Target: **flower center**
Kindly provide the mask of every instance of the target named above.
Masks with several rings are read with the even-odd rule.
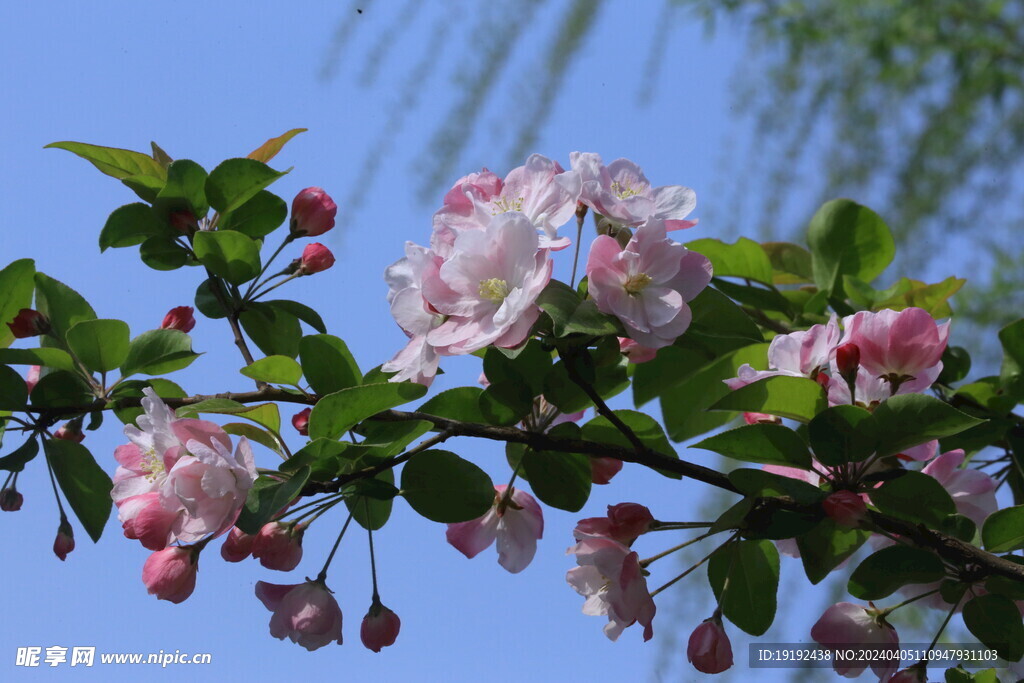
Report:
[[[485,299],[495,304],[501,304],[508,295],[509,291],[507,281],[497,278],[480,281],[478,292],[481,298]]]
[[[629,294],[634,296],[640,293],[652,282],[652,278],[645,273],[636,273],[628,278],[624,286],[625,291]]]
[[[611,191],[620,199],[626,199],[640,194],[640,190],[635,190],[627,181],[625,184],[616,181],[611,184]]]
[[[164,474],[166,468],[163,461],[159,456],[154,449],[149,449],[144,455],[140,463],[140,469],[144,472],[146,472],[145,477],[148,481],[155,481],[160,475]]]
[[[514,211],[521,211],[524,199],[522,196],[514,199],[502,196],[492,202],[493,207],[492,211],[492,215],[496,215],[507,212]]]

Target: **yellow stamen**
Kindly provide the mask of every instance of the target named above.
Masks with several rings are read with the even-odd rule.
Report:
[[[652,278],[645,273],[638,273],[629,277],[625,283],[624,288],[629,295],[636,295],[643,291],[652,281]]]
[[[522,196],[515,199],[508,198],[503,196],[493,201],[493,206],[492,215],[496,215],[507,212],[514,211],[521,211],[524,199]]]
[[[506,281],[498,278],[492,278],[480,282],[478,292],[481,297],[490,301],[496,304],[502,303],[509,293],[508,285]]]
[[[145,478],[151,482],[156,480],[158,476],[164,473],[166,468],[162,458],[158,455],[154,449],[149,449],[144,454],[140,463],[140,468],[145,473]]]
[[[640,191],[633,188],[628,183],[623,184],[616,181],[611,184],[611,191],[620,199],[625,199],[634,196],[639,195]]]

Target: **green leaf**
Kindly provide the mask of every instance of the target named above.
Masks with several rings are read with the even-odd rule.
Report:
[[[777,311],[792,319],[795,314],[791,301],[781,292],[761,286],[739,284],[715,277],[712,281],[713,286],[724,294],[742,304],[764,311]]]
[[[324,395],[362,384],[362,374],[355,360],[344,341],[332,335],[321,334],[302,337],[299,344],[299,354],[302,369],[309,384],[316,393]]]
[[[766,284],[772,284],[773,274],[772,265],[767,254],[760,244],[742,236],[733,245],[714,238],[705,238],[686,243],[686,247],[701,254],[711,260],[715,277],[735,277],[753,280]]]
[[[871,501],[881,512],[917,523],[923,523],[933,527],[941,527],[946,517],[956,513],[954,502],[947,491],[935,478],[920,472],[908,471],[893,479],[887,481],[871,492]]]
[[[709,582],[725,616],[739,628],[752,635],[759,636],[766,632],[774,620],[777,607],[776,596],[778,588],[780,565],[778,552],[772,542],[765,540],[745,540],[728,544],[712,555],[708,567]]]
[[[258,360],[240,369],[240,373],[257,381],[294,386],[298,385],[302,375],[302,367],[293,359],[286,356],[273,355]]]
[[[819,288],[837,296],[842,296],[842,275],[851,275],[869,283],[884,271],[895,255],[895,244],[890,230],[876,213],[867,208],[847,199],[838,199],[825,203],[812,218],[808,232],[808,243],[811,249],[814,279]]]
[[[96,315],[91,306],[74,290],[60,282],[40,272],[35,272],[36,308],[50,319],[51,327],[51,334],[60,340],[64,340],[69,329],[75,324],[82,321],[95,319]]]
[[[694,349],[677,346],[669,346],[658,350],[656,357],[644,363],[634,365],[633,384],[633,394],[634,406],[638,408],[653,399],[658,397],[702,368],[712,360],[707,354]]]
[[[93,541],[97,542],[110,515],[112,504],[110,493],[113,486],[111,479],[97,463],[90,452],[82,445],[71,441],[59,439],[46,439],[43,445],[54,475],[67,501],[82,525]]]
[[[766,242],[761,244],[771,263],[773,270],[773,284],[800,284],[813,282],[813,272],[812,257],[809,251],[796,244],[784,242]]]
[[[495,489],[489,476],[477,466],[448,451],[440,450],[427,450],[416,455],[403,467],[401,478],[402,494],[413,509],[422,516],[435,522],[454,523],[472,520],[484,515],[491,507],[495,498]]]
[[[219,319],[226,318],[227,314],[214,292],[214,288],[216,285],[216,279],[206,279],[197,287],[195,298],[195,307],[205,316],[212,319]]]
[[[1024,547],[1024,505],[1019,505],[996,511],[986,519],[982,528],[982,537],[985,548],[990,552],[999,553],[1013,551]]]
[[[940,581],[945,575],[945,568],[938,556],[931,552],[910,546],[898,545],[884,548],[867,557],[854,571],[849,580],[847,590],[852,596],[865,600],[879,600],[888,596],[903,586],[910,584],[926,584]]]
[[[122,183],[134,191],[136,195],[145,201],[151,203],[155,202],[159,193],[164,185],[164,180],[151,175],[140,174],[126,177],[121,180]]]
[[[0,364],[17,365],[38,365],[72,372],[76,370],[74,362],[69,354],[61,349],[46,347],[29,349],[6,349],[0,348]]]
[[[487,422],[479,407],[479,402],[483,389],[476,387],[458,387],[440,393],[430,399],[418,408],[416,412],[468,422],[480,423]]]
[[[166,169],[174,160],[154,141],[151,141],[152,158],[162,167]]]
[[[163,181],[167,176],[166,170],[156,161],[143,153],[117,148],[98,146],[84,143],[68,141],[49,143],[43,148],[57,148],[71,152],[90,162],[103,173],[118,179],[123,179],[137,175],[147,175]]]
[[[194,235],[193,249],[200,262],[215,274],[233,284],[238,285],[253,279],[260,273],[260,264],[259,245],[251,238],[241,233],[232,231],[200,231]]]
[[[811,456],[804,441],[797,433],[785,426],[772,424],[754,424],[739,427],[710,437],[690,447],[713,451],[728,457],[748,462],[779,465],[807,469],[811,468]]]
[[[746,496],[759,497],[776,497],[787,496],[792,498],[800,504],[811,505],[818,503],[825,498],[827,494],[819,488],[801,480],[759,469],[741,468],[732,471],[728,475],[729,480],[742,493]]]
[[[48,408],[78,406],[92,402],[95,397],[91,395],[88,387],[83,381],[78,374],[64,371],[55,371],[41,377],[31,393],[31,401],[33,406]]]
[[[28,401],[28,389],[25,381],[17,371],[5,365],[0,365],[0,410],[19,411],[25,409]]]
[[[246,310],[240,314],[240,321],[245,332],[265,355],[282,355],[294,358],[299,354],[302,332],[298,319],[290,314],[262,303],[249,303]]]
[[[616,410],[612,411],[626,426],[630,428],[643,444],[652,450],[668,457],[676,457],[676,452],[669,442],[662,427],[653,417],[641,412],[630,410]],[[617,445],[629,448],[633,447],[628,438],[604,416],[597,416],[585,424],[582,428],[582,435],[585,440]]]
[[[198,219],[206,216],[209,206],[205,194],[205,184],[207,180],[207,172],[198,164],[186,158],[171,163],[166,170],[166,182],[158,192],[154,205],[155,209],[165,215],[178,211],[188,211]]]
[[[323,397],[312,410],[309,422],[309,436],[314,439],[320,437],[337,439],[347,431],[366,419],[380,412],[422,397],[427,389],[423,385],[412,383],[383,383],[357,386],[341,390]]]
[[[99,246],[102,253],[108,248],[116,248],[127,247],[141,244],[151,237],[163,234],[165,229],[149,205],[142,203],[133,203],[115,209],[110,215],[101,231],[99,238]]]
[[[556,508],[573,512],[580,510],[587,503],[591,490],[591,467],[589,457],[583,454],[542,451],[538,452],[527,448],[522,459],[522,468],[533,492],[543,503]],[[553,434],[562,425],[558,425],[552,430]]]
[[[270,402],[256,405],[246,405],[229,399],[213,398],[180,407],[176,411],[177,417],[193,417],[201,413],[224,414],[229,414],[248,419],[264,426],[275,432],[280,432],[280,415],[278,405]]]
[[[531,339],[514,358],[510,358],[494,347],[488,348],[484,356],[483,368],[485,376],[492,385],[502,384],[508,381],[521,382],[526,386],[531,397],[541,395],[544,390],[545,379],[552,366],[551,351],[545,351],[539,341]]]
[[[393,507],[393,497],[399,493],[394,484],[395,479],[393,469],[387,469],[372,478],[358,481],[354,487],[355,491],[345,497],[345,503],[357,523],[364,528],[373,531],[383,528],[390,517]],[[389,498],[382,499],[359,494],[360,491],[372,491],[374,488],[382,494],[390,494]],[[360,461],[361,466],[371,464]]]
[[[1003,596],[990,594],[975,597],[965,604],[963,610],[963,621],[968,630],[986,646],[996,650],[1001,658],[1011,661],[1018,661],[1024,654],[1024,628],[1020,611],[1013,601]]]
[[[20,259],[11,263],[0,271],[0,348],[7,348],[15,338],[6,323],[13,321],[21,309],[31,307],[33,292],[35,288],[34,276],[35,272],[34,261],[30,259]]]
[[[191,364],[199,355],[192,351],[191,338],[181,331],[172,329],[157,329],[142,333],[130,342],[126,358],[121,367],[121,374],[125,377],[135,374],[160,375],[182,369]]]
[[[220,213],[227,213],[240,207],[262,190],[288,172],[279,172],[256,160],[235,158],[224,161],[211,172],[206,182],[205,193],[212,207]]]
[[[224,215],[219,224],[219,230],[231,230],[239,232],[255,239],[262,238],[274,231],[284,223],[288,213],[288,208],[286,202],[275,194],[265,190],[261,190],[251,198],[236,209]]]
[[[298,302],[287,300],[271,300],[263,302],[264,304],[278,310],[297,318],[311,327],[320,333],[326,334],[326,327],[321,317],[316,311],[309,307]]]
[[[808,426],[808,434],[811,446],[819,462],[828,466],[837,466],[849,463],[863,461],[876,451],[879,440],[878,425],[870,412],[858,406],[848,405],[840,405],[826,409],[812,419]]]
[[[99,319],[95,320],[86,320],[75,324],[67,331],[67,345],[76,356],[91,372],[108,372],[121,366],[127,357],[129,349],[130,331],[126,323],[120,320]]]
[[[541,293],[536,302],[552,319],[555,335],[560,337],[575,333],[597,336],[610,335],[625,336],[618,319],[600,312],[592,300],[584,300],[574,289],[557,280],[551,280]]]
[[[308,130],[305,128],[294,128],[279,136],[269,139],[256,149],[248,154],[247,158],[266,163],[270,161],[283,147],[290,140],[297,135]]]
[[[12,472],[18,472],[23,471],[25,465],[37,456],[39,448],[37,441],[33,438],[29,438],[24,444],[9,454],[0,458],[0,470],[4,470]]]
[[[286,481],[280,481],[264,476],[259,477],[249,492],[235,525],[247,534],[255,534],[279,512],[299,495],[309,478],[310,472],[309,467],[303,467],[292,473]]]
[[[828,407],[824,389],[816,382],[807,378],[784,376],[775,376],[766,378],[732,391],[707,409],[712,410],[723,410],[764,413],[793,419],[802,422],[808,422]]]
[[[982,423],[984,421],[965,414],[936,398],[921,394],[905,394],[894,396],[880,404],[873,413],[880,435],[879,456],[897,454],[908,448],[933,440],[950,436]]]
[[[860,548],[870,536],[869,532],[863,530],[840,527],[830,518],[824,518],[809,532],[797,537],[796,539],[805,573],[812,584],[818,584],[834,569]]]
[[[250,441],[257,443],[277,453],[281,453],[281,447],[270,432],[257,426],[245,423],[228,423],[221,426],[226,433],[233,435],[246,438]]]
[[[764,338],[758,327],[746,313],[723,293],[713,288],[707,287],[689,303],[692,315],[691,325],[686,334],[676,344],[684,343],[696,333],[717,340],[739,340],[747,342],[763,342]],[[716,347],[720,349],[720,341],[716,341]]]
[[[310,466],[310,478],[316,481],[331,481],[338,475],[342,464],[342,455],[351,445],[333,440],[318,438],[313,440],[294,454],[279,467],[282,472],[290,472],[305,466]]]
[[[143,397],[143,388],[151,387],[160,398],[183,398],[188,395],[180,386],[168,380],[160,378],[154,378],[147,380],[129,380],[120,382],[112,393],[112,397],[118,399]],[[143,409],[138,406],[124,406],[119,400],[114,407],[114,412],[117,418],[124,424],[134,424],[137,417],[143,414]]]
[[[569,376],[563,359],[554,364],[545,377],[543,396],[563,413],[573,413],[585,409],[593,404],[586,394]],[[624,390],[629,384],[627,373],[628,362],[625,357],[620,356],[614,363],[604,365],[593,363],[594,377],[592,384],[597,393],[606,400]]]
[[[140,247],[140,259],[150,268],[160,271],[170,271],[180,268],[189,262],[189,254],[169,236],[155,236],[145,240]]]

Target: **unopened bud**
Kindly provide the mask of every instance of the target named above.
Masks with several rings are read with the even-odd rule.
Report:
[[[293,416],[291,420],[294,428],[298,431],[300,435],[307,436],[308,434],[308,427],[309,417],[311,413],[311,408],[306,408]]]
[[[51,327],[49,319],[41,313],[33,309],[23,308],[18,313],[13,321],[7,323],[7,324],[15,338],[27,338],[44,334],[50,331]]]
[[[74,550],[75,544],[72,528],[66,520],[62,520],[59,526],[58,531],[53,546],[53,552],[61,561],[65,561],[68,554]]]
[[[841,376],[848,382],[855,380],[860,363],[860,349],[856,344],[851,342],[839,346],[836,350],[836,362],[837,368]]]
[[[293,200],[290,227],[292,236],[318,236],[328,231],[334,227],[337,207],[334,201],[321,187],[309,187],[299,192]]]
[[[335,258],[329,249],[320,243],[311,243],[304,248],[298,267],[298,272],[304,275],[309,275],[323,271],[331,267],[335,262]]]
[[[857,527],[867,516],[867,507],[860,495],[848,490],[841,490],[830,494],[822,503],[822,507],[826,515],[841,526],[850,528]]]
[[[81,422],[72,421],[67,423],[54,432],[53,438],[80,443],[84,440],[85,436],[81,429]]]
[[[23,495],[14,488],[5,488],[0,491],[0,510],[7,512],[20,510],[23,503]]]
[[[361,641],[368,649],[379,653],[383,647],[393,645],[399,634],[401,622],[398,616],[391,610],[380,603],[379,599],[375,599],[362,622],[360,632]]]
[[[186,333],[190,332],[194,327],[196,323],[194,316],[194,309],[189,306],[180,306],[171,309],[165,316],[160,326],[161,329],[174,329]]]

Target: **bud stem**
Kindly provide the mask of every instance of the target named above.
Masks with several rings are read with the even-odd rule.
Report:
[[[327,571],[339,546],[342,539],[346,532],[348,527],[352,520],[354,514],[350,513],[339,534],[327,558],[323,567],[317,576],[316,581],[322,584],[325,583],[327,575]]]

